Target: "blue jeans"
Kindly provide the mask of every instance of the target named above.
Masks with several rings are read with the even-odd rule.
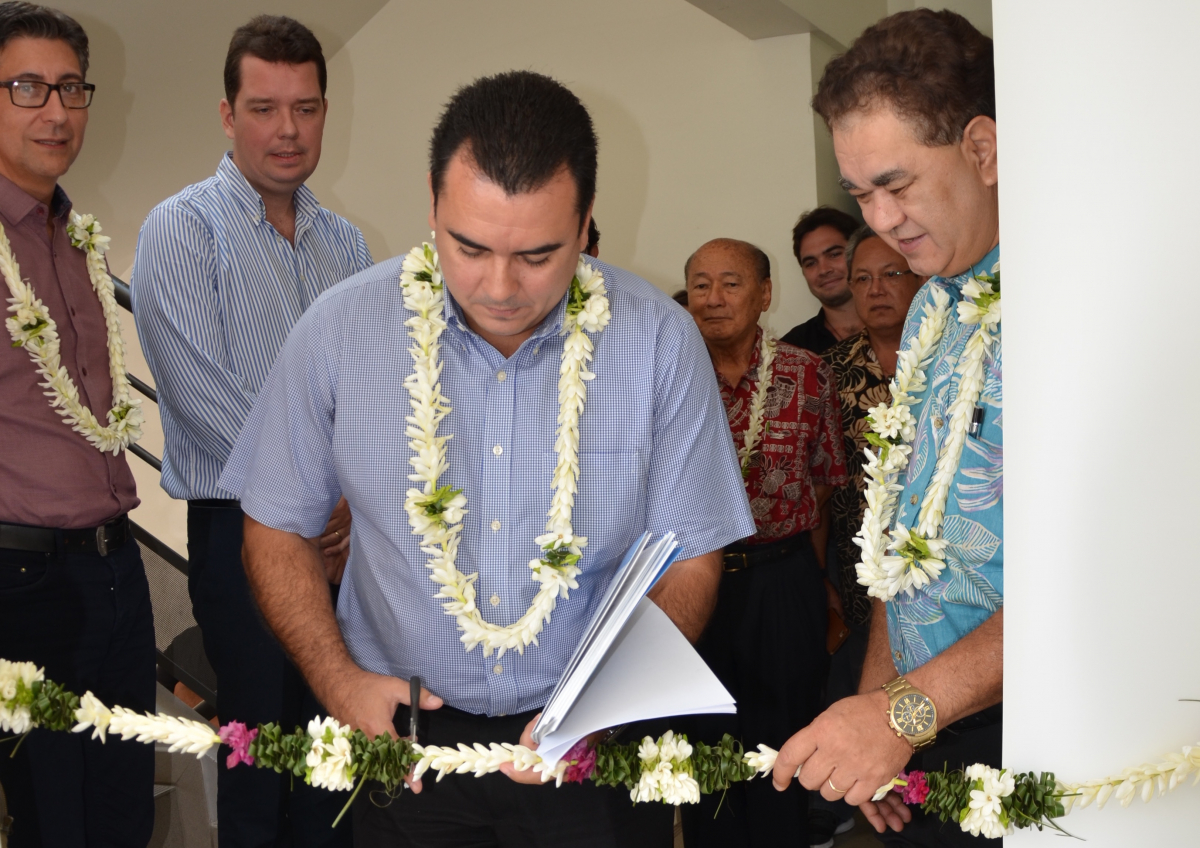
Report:
[[[109,554],[61,553],[52,554],[0,549],[0,657],[16,661],[32,661],[45,668],[46,676],[81,696],[89,689],[109,707],[116,704],[142,712],[155,710],[155,640],[149,590],[137,543],[130,537],[120,549]],[[154,746],[109,737],[106,745],[88,735],[34,729],[21,744],[15,758],[9,758],[14,742],[0,744],[0,775],[13,819],[10,848],[79,848],[145,848],[153,828]]]

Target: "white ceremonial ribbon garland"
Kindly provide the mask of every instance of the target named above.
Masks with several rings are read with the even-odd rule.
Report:
[[[961,324],[979,326],[967,343],[954,372],[959,376],[958,394],[948,413],[950,426],[937,458],[936,466],[921,503],[916,528],[901,526],[888,530],[894,518],[900,492],[899,475],[908,465],[917,423],[910,409],[927,385],[926,370],[942,338],[950,312],[950,298],[941,287],[932,287],[933,304],[925,304],[923,320],[908,347],[899,353],[895,378],[890,387],[893,402],[872,408],[867,419],[871,429],[866,438],[879,450],[866,449],[866,508],[862,526],[854,541],[862,550],[862,558],[856,567],[859,583],[867,587],[868,595],[889,601],[902,591],[911,596],[937,579],[944,567],[943,552],[947,543],[940,536],[948,495],[960,462],[973,411],[984,386],[984,359],[998,335],[1001,318],[999,263],[989,275],[978,276],[963,285],[964,300],[958,304],[958,319]]]
[[[759,353],[759,365],[757,371],[758,384],[750,403],[750,419],[744,435],[744,443],[737,451],[743,479],[747,476],[751,457],[761,440],[764,427],[765,402],[774,377],[773,364],[776,355],[777,341],[764,329],[762,336]]]
[[[68,230],[73,246],[85,251],[88,274],[101,306],[106,323],[113,406],[107,413],[107,426],[103,426],[89,408],[81,403],[78,390],[61,361],[57,326],[42,301],[35,296],[31,285],[22,280],[19,268],[4,230],[0,225],[0,270],[10,294],[8,311],[14,314],[4,321],[16,347],[23,347],[35,365],[52,408],[69,424],[99,451],[117,454],[140,438],[143,418],[139,400],[131,396],[124,360],[124,349],[113,282],[103,257],[110,239],[100,234],[101,227],[92,216],[72,212]]]
[[[573,533],[572,514],[579,472],[579,422],[586,398],[586,381],[595,377],[587,368],[595,348],[587,333],[599,334],[611,319],[603,276],[581,258],[570,285],[563,332],[566,336],[560,367],[559,406],[555,447],[557,460],[552,480],[553,492],[545,533],[534,540],[544,555],[529,562],[533,580],[541,584],[527,611],[514,623],[505,627],[484,621],[476,605],[474,584],[479,574],[465,575],[455,567],[467,500],[462,492],[437,483],[448,467],[444,442],[451,436],[438,436],[438,425],[452,410],[441,389],[440,335],[446,326],[444,284],[435,248],[426,242],[406,255],[400,279],[406,307],[415,314],[405,322],[412,340],[413,372],[404,380],[413,412],[407,418],[406,434],[413,452],[411,481],[422,485],[406,492],[405,507],[413,533],[422,536],[421,549],[429,556],[430,579],[441,587],[434,598],[444,598],[445,613],[455,616],[467,651],[482,643],[485,656],[535,645],[559,598],[567,600],[569,590],[579,588],[575,580],[586,539]]]

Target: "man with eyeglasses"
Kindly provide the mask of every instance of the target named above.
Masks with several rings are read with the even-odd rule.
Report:
[[[0,658],[35,663],[46,676],[78,694],[91,690],[101,701],[140,711],[155,709],[155,642],[148,583],[125,515],[138,504],[135,483],[121,446],[104,450],[88,439],[111,423],[118,378],[110,374],[110,347],[120,349],[119,334],[109,332],[103,307],[89,277],[85,252],[73,246],[68,232],[72,203],[58,183],[81,151],[94,86],[85,82],[89,61],[88,37],[77,22],[59,11],[22,2],[0,2],[0,88],[0,169],[0,226],[15,263],[1,272],[6,300],[28,287],[44,309],[41,336],[57,335],[58,364],[77,390],[77,400],[99,420],[95,428],[65,419],[46,396],[49,381],[39,371],[37,346],[25,346],[32,318],[14,303],[6,312],[6,332],[15,342],[0,344],[0,436],[6,447],[0,454]],[[0,781],[8,800],[11,846],[146,846],[153,828],[153,748],[35,729],[18,744],[11,739],[0,745]]]
[[[826,648],[827,606],[836,597],[824,577],[824,544],[813,545],[812,532],[821,524],[820,509],[835,488],[847,481],[837,398],[830,369],[816,354],[779,341],[773,347],[758,322],[771,303],[770,261],[762,250],[741,240],[715,239],[700,247],[685,263],[687,307],[699,328],[715,370],[731,433],[742,459],[744,483],[757,532],[725,548],[716,609],[696,648],[739,703],[737,716],[700,717],[688,728],[697,739],[719,739],[726,731],[752,745],[761,743],[774,747],[818,714],[829,660]],[[725,795],[702,796],[700,804],[683,808],[684,839],[689,848],[708,846],[764,846],[785,840],[792,845],[806,845],[808,793],[797,787],[780,796],[766,780],[733,785]],[[747,430],[762,433],[747,449]],[[761,417],[754,411],[761,396]]]
[[[311,31],[292,18],[263,15],[235,30],[227,55],[220,115],[233,151],[222,156],[216,176],[188,188],[153,209],[141,231],[131,283],[134,313],[147,360],[157,383],[165,439],[162,486],[172,497],[188,500],[189,591],[207,655],[217,675],[220,720],[295,726],[325,712],[260,620],[247,584],[241,557],[243,514],[235,494],[221,488],[217,481],[254,401],[292,326],[323,291],[373,264],[361,232],[345,219],[321,207],[305,182],[318,165],[326,112],[326,67],[320,44]],[[218,773],[219,838],[222,846],[291,844],[301,846],[350,844],[349,822],[330,828],[346,799],[266,770],[221,768]],[[346,562],[350,531],[350,511],[342,498],[319,536],[326,576],[334,593]]]

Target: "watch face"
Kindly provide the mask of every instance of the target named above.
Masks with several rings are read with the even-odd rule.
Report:
[[[898,730],[909,736],[919,736],[932,728],[935,718],[933,704],[927,697],[921,694],[910,692],[901,697],[894,705],[891,712],[892,718]]]

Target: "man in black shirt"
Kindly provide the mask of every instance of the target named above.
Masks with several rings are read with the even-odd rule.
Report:
[[[812,294],[823,306],[814,317],[792,329],[782,340],[787,343],[821,354],[838,342],[861,331],[863,326],[856,312],[848,284],[848,273],[844,254],[847,241],[860,223],[847,213],[827,206],[820,206],[802,215],[793,229],[793,249]]]

